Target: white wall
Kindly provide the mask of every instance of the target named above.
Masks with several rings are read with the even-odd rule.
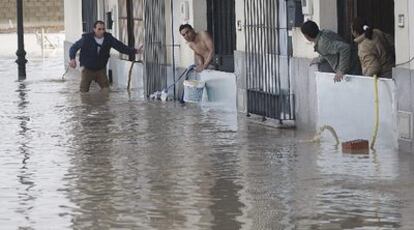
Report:
[[[307,58],[313,58],[318,56],[318,55],[314,50],[314,45],[311,41],[306,40],[302,33],[300,28],[298,27],[292,29],[292,37],[293,55],[294,57]]]
[[[409,4],[411,8],[413,1],[401,0],[397,0],[399,1],[395,1],[395,39],[396,59],[396,63],[401,63],[406,61],[410,59],[412,53],[410,45],[410,35],[412,39],[413,38],[410,34],[410,22],[409,24],[410,16],[409,9]],[[402,27],[398,26],[398,21],[399,15],[404,15],[404,26]],[[409,68],[408,64],[401,67]]]
[[[228,73],[219,71],[209,70],[205,70],[199,74],[200,80],[205,81],[206,87],[206,92],[208,96],[208,102],[213,103],[227,109],[231,111],[237,111],[236,104],[236,97],[237,93],[236,78],[233,73]]]
[[[363,139],[370,140],[373,132],[375,117],[374,108],[374,81],[372,77],[352,76],[348,76],[350,80],[337,83],[333,82],[334,74],[317,72],[316,76],[318,111],[318,127],[325,125],[330,125],[335,128],[341,142],[356,139]],[[380,110],[379,123],[379,128],[377,142],[379,145],[383,145],[397,147],[397,132],[395,106],[395,83],[390,79],[379,79],[379,106]]]
[[[414,57],[414,23],[410,22],[413,20],[414,16],[414,1],[410,0],[408,3],[408,13],[407,17],[405,21],[407,22],[407,26],[409,29],[409,42],[408,46],[409,46],[410,54],[408,59],[406,59],[406,61]],[[414,69],[414,64],[412,61],[410,64],[410,69]],[[404,62],[404,60],[400,61],[403,62]],[[406,50],[407,48],[407,47],[405,48]],[[401,62],[396,62],[399,63]]]
[[[81,38],[82,32],[82,7],[81,0],[64,0],[64,19],[65,33],[66,41],[72,43],[76,41]]]
[[[131,62],[119,59],[119,58],[115,56],[110,58],[109,65],[109,69],[111,69],[113,73],[113,89],[126,89],[128,83],[129,71],[131,67]],[[135,63],[132,68],[131,79],[131,89],[138,90],[142,92],[141,96],[144,96],[144,92],[143,73],[144,69],[143,64],[139,63]]]
[[[314,5],[314,13],[310,19],[315,20],[313,21],[317,22],[321,29],[328,29],[337,32],[338,28],[337,21],[337,6],[336,1],[328,0],[315,0],[313,1]]]
[[[236,49],[239,51],[245,51],[245,30],[244,25],[245,21],[244,12],[244,1],[238,1],[236,0],[235,3],[235,11],[236,30]],[[242,26],[240,31],[238,27],[237,26],[237,22],[240,21],[240,22]]]

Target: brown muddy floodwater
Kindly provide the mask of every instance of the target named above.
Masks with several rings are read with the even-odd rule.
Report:
[[[300,143],[300,139],[312,137],[295,131],[270,128],[250,122],[242,115],[213,106],[181,105],[177,103],[147,102],[136,91],[130,95],[124,91],[111,92],[108,98],[95,90],[82,96],[78,91],[79,76],[73,71],[62,81],[63,65],[62,54],[58,53],[45,58],[29,56],[27,81],[17,83],[15,56],[0,57],[0,76],[2,80],[0,94],[0,229],[188,229],[363,229],[414,229],[414,159],[410,153],[403,153],[384,147],[369,155],[344,155],[328,137],[320,143]]]

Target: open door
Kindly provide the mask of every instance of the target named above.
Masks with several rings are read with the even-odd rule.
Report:
[[[379,29],[389,34],[394,35],[394,0],[337,0],[338,18],[338,33],[346,40],[351,43],[353,39],[351,32],[351,26],[353,18],[358,17],[366,18],[374,27]]]
[[[219,70],[229,72],[234,72],[234,51],[236,48],[236,37],[235,14],[235,0],[207,0],[208,31],[212,36],[215,47],[215,57],[214,62],[218,69]]]

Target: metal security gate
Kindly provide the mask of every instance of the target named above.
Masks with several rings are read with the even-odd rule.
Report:
[[[166,34],[165,11],[165,0],[145,0],[145,43],[145,77],[144,83],[146,88],[145,92],[147,97],[156,91],[159,91],[166,87],[167,83],[167,75],[166,64],[167,60],[166,43]]]
[[[291,92],[290,87],[290,63],[288,46],[289,42],[287,23],[287,4],[286,0],[244,0],[245,18],[245,39],[247,86],[247,110],[248,114],[254,114],[275,119],[277,119],[281,122],[284,120],[294,120],[294,96]]]

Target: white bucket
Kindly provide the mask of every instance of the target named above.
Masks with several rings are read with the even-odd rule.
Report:
[[[184,86],[184,95],[183,100],[186,102],[190,102],[197,103],[201,101],[202,100],[203,92],[205,86],[205,82],[201,81],[193,80],[185,80],[183,84]]]

